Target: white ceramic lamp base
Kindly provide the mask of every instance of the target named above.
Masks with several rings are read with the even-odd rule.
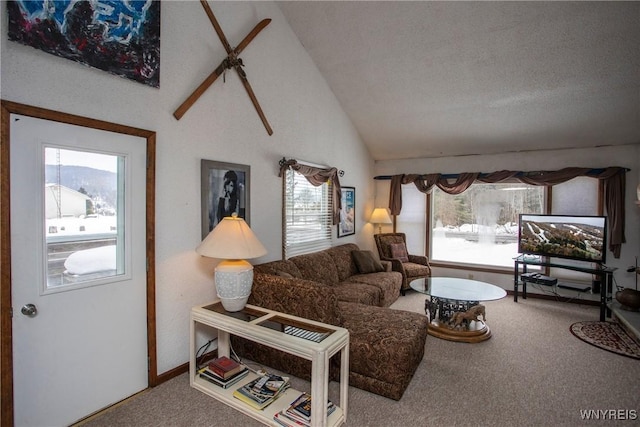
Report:
[[[215,270],[215,281],[217,293],[225,310],[232,312],[240,311],[244,308],[251,292],[253,277],[253,266],[248,262],[244,260],[224,260],[218,264]]]

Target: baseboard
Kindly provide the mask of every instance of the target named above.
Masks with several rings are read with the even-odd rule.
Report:
[[[189,362],[180,365],[157,376],[158,380],[156,386],[161,384],[172,379],[189,371]],[[217,350],[213,350],[213,351],[205,353],[204,357],[206,360],[211,359],[217,356]]]
[[[159,385],[189,371],[189,363],[187,362],[177,367],[165,372],[162,374],[158,375],[158,385]]]
[[[584,305],[595,306],[599,306],[600,302],[598,301],[583,299],[572,297],[566,297],[562,296],[550,295],[535,293],[528,291],[527,294],[527,299],[535,298],[536,299],[552,300],[567,303],[572,303]],[[507,294],[513,296],[514,292],[513,290],[507,290]],[[522,292],[518,292],[518,297],[523,299]]]

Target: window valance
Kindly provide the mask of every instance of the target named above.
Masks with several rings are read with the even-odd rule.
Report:
[[[625,225],[625,178],[626,168],[618,167],[610,167],[602,169],[594,169],[574,167],[569,167],[556,171],[538,171],[528,172],[503,170],[490,173],[461,173],[452,178],[442,174],[401,174],[391,176],[391,184],[389,200],[389,208],[392,215],[399,215],[402,208],[402,185],[413,183],[420,192],[427,193],[435,186],[450,194],[459,194],[463,192],[473,183],[477,181],[485,183],[496,183],[514,179],[530,185],[537,185],[552,186],[580,176],[586,176],[602,180],[604,185],[605,199],[605,205],[609,222],[609,250],[613,253],[615,258],[619,258],[620,254],[621,244],[626,242],[624,231]]]
[[[336,167],[326,168],[320,168],[300,163],[294,159],[287,160],[283,158],[280,162],[280,168],[279,175],[281,178],[287,169],[291,169],[298,173],[302,174],[311,184],[317,187],[330,180],[332,184],[333,209],[332,214],[332,222],[334,225],[339,223],[340,219],[341,201],[341,188],[339,180],[339,171]]]

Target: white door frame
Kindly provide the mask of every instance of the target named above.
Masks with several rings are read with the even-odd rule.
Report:
[[[10,181],[9,177],[10,117],[12,113],[59,122],[141,137],[146,139],[147,150],[146,191],[146,236],[147,270],[146,288],[147,300],[147,345],[149,361],[148,382],[150,388],[158,384],[156,344],[155,267],[155,152],[156,136],[155,132],[69,114],[2,100],[0,114],[1,137],[0,142],[0,297],[0,366],[1,370],[0,379],[0,425],[12,426],[14,419],[13,388],[13,357],[11,273]]]

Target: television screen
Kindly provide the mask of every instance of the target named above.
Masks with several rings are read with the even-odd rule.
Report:
[[[606,216],[573,216],[526,214],[521,214],[519,220],[518,251],[523,254],[530,254],[553,257],[557,257],[591,262],[604,263],[606,256]]]

